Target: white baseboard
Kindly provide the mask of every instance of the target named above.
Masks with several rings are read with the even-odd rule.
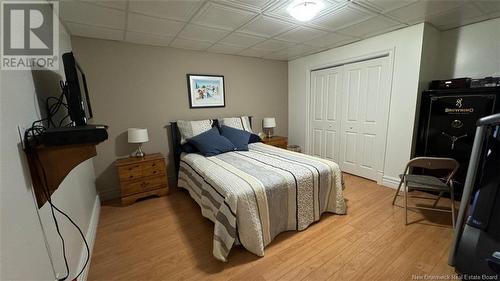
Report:
[[[398,178],[392,177],[385,175],[384,175],[382,179],[382,185],[388,187],[395,189],[397,188],[400,182],[400,179]]]
[[[94,204],[89,226],[86,233],[85,232],[85,237],[89,246],[90,252],[89,260],[84,271],[82,273],[78,279],[78,281],[86,281],[88,274],[90,266],[93,249],[94,244],[96,236],[97,228],[99,220],[100,210],[101,207],[99,194],[98,196],[97,194]],[[79,262],[78,271],[84,266],[87,256],[87,252],[85,247],[83,247]]]

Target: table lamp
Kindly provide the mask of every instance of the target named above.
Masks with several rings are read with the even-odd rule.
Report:
[[[145,154],[142,149],[142,144],[149,141],[148,133],[147,129],[139,128],[129,128],[128,131],[128,142],[131,143],[139,143],[139,146],[137,151],[135,154],[136,157],[143,157],[146,155]]]
[[[263,119],[263,128],[266,129],[267,129],[267,134],[268,138],[271,138],[272,136],[272,129],[276,127],[276,123],[275,118],[270,118],[268,117]]]

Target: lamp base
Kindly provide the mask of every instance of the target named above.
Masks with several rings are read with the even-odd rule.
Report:
[[[142,149],[142,144],[140,144],[136,153],[135,152],[135,157],[140,157],[142,158],[146,156],[146,155]]]
[[[266,128],[267,132],[267,138],[272,138],[273,134],[271,133],[273,133],[273,129],[271,128]]]

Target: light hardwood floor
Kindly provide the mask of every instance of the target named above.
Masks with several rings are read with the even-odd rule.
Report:
[[[142,201],[127,207],[103,205],[88,280],[412,280],[412,275],[442,275],[453,274],[453,269],[447,265],[447,253],[452,231],[450,215],[433,212],[410,212],[410,221],[415,222],[408,226],[404,226],[403,209],[390,204],[395,191],[358,177],[345,175],[346,184],[345,195],[348,207],[348,215],[324,214],[321,220],[303,231],[282,233],[266,248],[264,257],[257,257],[241,247],[233,248],[228,263],[221,263],[212,257],[212,240],[213,224],[201,216],[200,209],[185,191],[177,191],[166,197]],[[442,200],[440,205],[449,206],[449,200]]]

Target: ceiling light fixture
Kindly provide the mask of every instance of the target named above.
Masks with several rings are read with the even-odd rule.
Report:
[[[299,21],[303,22],[308,21],[312,19],[323,9],[324,5],[321,0],[295,0],[288,6],[287,10],[290,15]]]

